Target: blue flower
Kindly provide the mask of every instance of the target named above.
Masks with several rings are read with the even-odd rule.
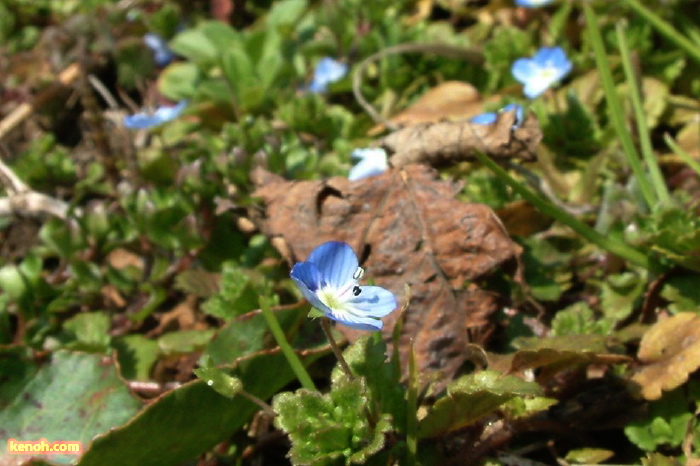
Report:
[[[167,41],[157,34],[153,33],[144,34],[143,41],[146,46],[152,50],[154,55],[154,61],[158,66],[163,67],[167,65],[175,58],[175,53],[167,46]]]
[[[313,79],[309,87],[309,91],[316,93],[322,93],[326,91],[329,84],[341,80],[347,73],[349,67],[345,64],[329,57],[325,57],[320,60],[316,66]]]
[[[512,66],[511,71],[516,80],[524,84],[524,92],[527,97],[533,99],[541,94],[554,83],[560,80],[571,71],[572,65],[565,53],[560,47],[543,47],[531,58],[521,58],[515,61]]]
[[[306,299],[327,317],[354,329],[374,331],[382,329],[383,323],[378,319],[391,313],[397,306],[396,298],[389,290],[376,286],[359,286],[358,281],[362,276],[364,271],[359,266],[357,257],[350,246],[344,242],[331,241],[322,244],[313,250],[306,261],[295,264],[291,271],[290,275]]]
[[[513,129],[519,128],[522,124],[524,120],[524,111],[521,105],[515,104],[508,104],[497,113],[495,112],[486,112],[472,117],[469,121],[472,123],[482,125],[490,125],[495,123],[499,113],[512,111],[516,111],[516,119],[513,125]]]
[[[529,7],[530,8],[534,8],[546,5],[552,2],[554,0],[515,0],[515,3],[519,6]]]
[[[385,172],[388,167],[386,150],[379,148],[366,148],[364,149],[357,149],[352,152],[351,157],[360,160],[350,171],[348,177],[349,180],[354,181],[364,178],[379,175]]]
[[[159,107],[152,113],[142,112],[129,116],[124,117],[124,126],[131,129],[143,129],[161,125],[178,117],[187,105],[187,101],[183,100],[178,103],[177,105],[169,107]]]

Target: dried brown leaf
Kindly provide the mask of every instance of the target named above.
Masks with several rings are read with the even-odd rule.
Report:
[[[510,239],[492,210],[485,205],[461,203],[453,198],[460,188],[453,182],[441,180],[435,171],[423,165],[410,165],[401,170],[391,170],[382,175],[354,182],[338,177],[329,180],[287,182],[261,170],[254,171],[253,177],[258,189],[253,193],[264,202],[264,215],[255,218],[261,230],[278,244],[283,240],[285,247],[280,249],[291,262],[305,259],[316,246],[327,240],[346,241],[353,247],[370,277],[379,285],[391,290],[402,300],[404,285],[410,284],[412,295],[400,341],[403,360],[407,360],[409,341],[413,339],[419,371],[441,369],[447,377],[455,373],[468,356],[469,331],[484,330],[491,314],[499,307],[499,296],[472,284],[465,287],[465,281],[474,280],[516,260],[522,250]],[[388,342],[399,315],[395,312],[385,319],[384,336]],[[351,341],[362,333],[340,327]]]
[[[426,92],[414,103],[403,111],[392,117],[389,121],[394,124],[404,126],[433,122],[454,118],[468,118],[481,112],[483,106],[479,92],[475,87],[467,83],[458,81],[446,81]]]
[[[515,158],[531,162],[536,159],[535,151],[542,137],[538,122],[534,116],[528,115],[522,126],[513,129],[516,117],[515,112],[502,112],[493,125],[474,124],[466,120],[419,124],[398,130],[380,140],[379,145],[384,148],[391,157],[390,164],[397,168],[416,163],[424,163],[435,167],[448,166],[474,159],[474,152],[480,151],[495,159],[506,160]]]
[[[660,398],[663,390],[671,390],[685,383],[688,379],[688,375],[700,367],[700,315],[689,312],[683,312],[658,322],[651,327],[642,338],[637,357],[646,364],[631,379],[641,386],[641,395],[648,400],[655,400]]]

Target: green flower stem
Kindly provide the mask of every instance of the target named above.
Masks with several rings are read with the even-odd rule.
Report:
[[[416,464],[418,438],[417,429],[418,423],[417,416],[418,402],[419,380],[413,344],[412,341],[409,348],[409,371],[407,393],[406,437],[407,450],[406,461],[406,466],[412,466]]]
[[[626,128],[623,108],[618,98],[609,63],[597,20],[593,11],[588,3],[582,3],[586,19],[586,28],[593,48],[597,66],[613,125],[622,145],[629,164],[636,178],[643,196],[648,207],[652,208],[656,203],[657,199],[645,172],[630,135]]]
[[[670,197],[666,184],[653,152],[651,140],[641,99],[642,94],[632,66],[631,54],[625,33],[625,27],[622,22],[618,22],[616,26],[616,31],[623,67],[630,92],[631,100],[635,115],[637,126],[641,151],[651,178],[652,184],[655,190],[657,198],[662,202],[667,202]]]
[[[627,5],[633,9],[638,14],[651,24],[658,32],[687,53],[693,59],[700,63],[700,51],[696,44],[695,44],[681,34],[670,24],[645,7],[636,0],[626,0]]]
[[[298,357],[289,343],[280,325],[271,309],[272,303],[269,297],[264,296],[260,298],[260,304],[262,313],[277,343],[280,347],[284,355],[301,384],[305,389],[309,390],[316,391],[316,387],[301,361]]]
[[[350,379],[355,378],[353,374],[333,336],[331,330],[329,323],[329,319],[325,318],[321,318],[321,325],[323,330],[326,335],[332,349],[342,369]]]
[[[664,140],[674,153],[680,158],[692,169],[700,176],[700,163],[694,160],[691,155],[678,145],[667,132],[664,136]]]
[[[476,158],[491,170],[499,178],[544,214],[549,216],[569,227],[589,241],[606,250],[630,262],[647,269],[651,266],[645,254],[631,246],[601,234],[576,218],[552,204],[526,188],[514,179],[501,167],[484,154],[476,152]]]
[[[260,407],[268,416],[273,417],[277,416],[277,414],[271,406],[259,398],[251,394],[244,390],[242,390],[237,394],[247,399]]]

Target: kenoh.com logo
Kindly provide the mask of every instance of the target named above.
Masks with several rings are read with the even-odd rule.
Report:
[[[21,441],[10,438],[7,442],[8,454],[25,454],[29,455],[46,454],[80,454],[82,450],[82,446],[81,442],[75,441],[60,441],[50,442],[43,438],[36,441]]]

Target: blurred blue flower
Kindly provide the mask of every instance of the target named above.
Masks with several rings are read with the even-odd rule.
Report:
[[[124,117],[124,126],[131,129],[143,129],[161,125],[178,117],[187,105],[187,101],[183,100],[174,106],[168,107],[159,107],[153,113],[146,112],[142,112],[132,115]]]
[[[534,8],[546,5],[552,2],[554,0],[515,0],[515,3],[519,6]]]
[[[154,55],[154,61],[158,66],[163,67],[167,65],[175,58],[175,54],[168,46],[166,41],[160,35],[153,33],[144,34],[143,41],[146,46],[152,50]]]
[[[352,158],[361,160],[349,171],[348,180],[355,181],[364,178],[379,175],[385,172],[388,167],[386,150],[379,148],[366,148],[364,149],[357,149],[352,152],[351,157]]]
[[[515,104],[508,104],[501,109],[498,113],[494,112],[486,112],[472,117],[469,121],[472,123],[482,125],[490,125],[495,123],[499,113],[511,111],[516,111],[516,119],[513,125],[513,129],[519,128],[522,124],[524,120],[524,111],[521,105]]]
[[[394,293],[377,286],[359,286],[358,281],[364,273],[352,248],[345,242],[330,241],[322,244],[314,249],[305,262],[296,263],[289,274],[306,299],[327,317],[353,329],[374,331],[382,329],[383,323],[378,319],[391,313],[398,305]]]
[[[318,63],[314,71],[313,79],[309,87],[309,91],[316,93],[322,93],[326,91],[329,84],[340,80],[347,74],[348,70],[347,64],[335,60],[329,57],[323,57]]]
[[[527,97],[533,99],[541,94],[554,83],[560,80],[571,71],[572,65],[565,53],[560,47],[543,47],[531,58],[521,58],[515,61],[512,66],[511,71],[516,80],[524,84],[524,92]]]

